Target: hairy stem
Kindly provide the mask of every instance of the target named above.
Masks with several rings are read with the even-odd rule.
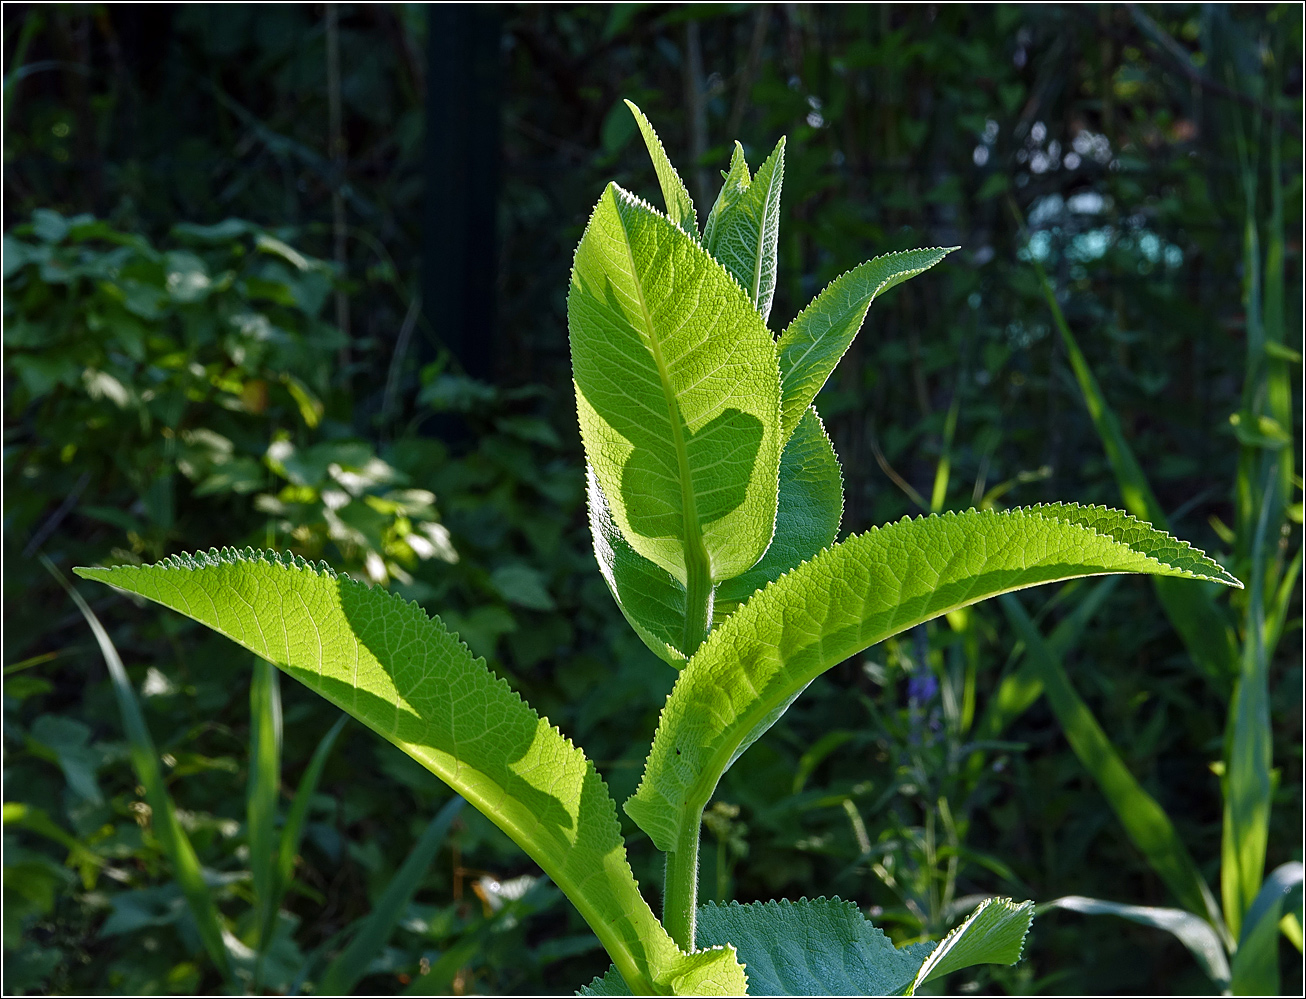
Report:
[[[667,854],[664,885],[663,925],[677,946],[684,952],[692,952],[695,948],[699,845],[702,807],[693,810],[692,820],[685,821],[675,850]]]
[[[687,567],[686,600],[683,642],[682,649],[687,657],[692,657],[706,637],[712,621],[714,590],[707,555],[700,538],[698,545],[686,545]]]

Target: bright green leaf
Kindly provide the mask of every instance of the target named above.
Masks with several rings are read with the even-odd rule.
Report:
[[[660,140],[648,119],[633,102],[626,99],[625,103],[633,115],[646,144],[663,194],[669,219],[696,242],[699,238],[696,211],[689,191],[671,163]]]
[[[738,143],[721,192],[710,214],[703,241],[705,248],[739,281],[765,323],[769,317],[776,283],[778,251],[779,213],[783,179],[785,138],[781,138],[773,151],[750,181],[742,150]]]
[[[746,600],[755,592],[832,544],[838,535],[843,509],[842,472],[832,445],[814,408],[808,408],[785,445],[781,458],[776,532],[762,560],[750,570],[719,585],[715,596],[719,605]]]
[[[671,988],[681,977],[709,969],[725,990],[742,991],[742,974],[727,951],[681,955],[651,912],[631,874],[613,803],[601,778],[582,752],[530,708],[442,625],[411,602],[290,556],[229,550],[172,557],[152,566],[76,569],[77,574],[137,593],[198,620],[268,660],[359,719],[417,760],[475,805],[533,858],[580,910],[628,981],[645,991]]]
[[[782,425],[785,438],[791,433],[856,336],[875,297],[935,265],[956,247],[903,251],[879,256],[842,275],[825,288],[793,321],[779,338],[779,361],[782,379]]]
[[[699,815],[724,771],[749,745],[768,729],[816,676],[850,656],[916,624],[987,597],[1041,583],[1099,573],[1146,572],[1242,585],[1203,553],[1119,511],[1074,505],[1047,505],[995,513],[970,511],[895,523],[851,538],[825,551],[760,592],[715,630],[682,672],[666,704],[639,789],[624,808],[662,851],[672,852],[690,822],[696,830]]]
[[[600,199],[576,254],[568,310],[580,425],[586,450],[618,526],[633,548],[687,585],[696,572],[719,582],[751,567],[766,549],[774,526],[780,446],[777,421],[779,382],[773,339],[734,280],[692,240],[663,217],[613,184]]]

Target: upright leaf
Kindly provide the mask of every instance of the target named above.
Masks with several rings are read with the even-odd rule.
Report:
[[[666,219],[613,183],[599,200],[577,252],[567,305],[580,424],[586,452],[618,526],[632,548],[670,573],[689,590],[691,614],[710,592],[710,584],[749,569],[765,551],[774,530],[779,456],[779,378],[772,338],[736,282],[706,252]]]
[[[683,670],[665,706],[641,784],[624,808],[661,851],[670,852],[698,822],[700,813],[727,767],[778,719],[809,682],[831,666],[888,637],[945,612],[1010,590],[1090,574],[1128,572],[1156,573],[1242,585],[1203,553],[1118,511],[1074,505],[1049,505],[995,513],[974,511],[903,521],[859,535],[828,549],[763,590],[717,628]]]
[[[723,214],[728,213],[735,202],[747,191],[751,184],[751,176],[742,145],[736,140],[728,170],[724,174],[722,187],[705,223],[703,234],[704,245],[710,245],[715,239],[715,230]]]
[[[324,995],[349,995],[388,940],[420,884],[447,835],[449,828],[465,803],[462,798],[456,796],[440,809],[394,875],[347,947],[342,950],[326,969],[318,985],[317,993]]]
[[[769,317],[776,282],[778,253],[779,212],[783,179],[785,138],[781,138],[770,156],[765,160],[751,180],[738,143],[720,195],[711,213],[704,235],[704,247],[739,281],[765,323]]]
[[[755,592],[833,543],[838,535],[843,509],[842,472],[832,445],[814,408],[809,408],[785,445],[781,458],[779,474],[779,493],[775,535],[761,561],[750,570],[718,585],[716,596],[718,617],[733,612],[733,604],[747,599]]]
[[[842,275],[825,288],[793,321],[779,339],[779,360],[782,382],[782,429],[786,439],[822,387],[857,334],[875,297],[935,265],[956,247],[903,251],[879,256]]]
[[[683,956],[654,917],[631,874],[613,804],[604,783],[584,754],[521,700],[436,619],[431,619],[415,604],[297,559],[248,549],[175,556],[153,566],[76,569],[77,573],[147,597],[205,624],[266,659],[369,726],[429,769],[485,814],[528,853],[577,906],[633,989],[665,992],[674,980],[708,964],[728,986],[742,990],[743,976],[727,951]]]
[[[649,152],[665,200],[667,217],[695,241],[699,239],[696,211],[689,191],[671,163],[660,140],[648,119],[633,102],[625,100],[636,121]]]

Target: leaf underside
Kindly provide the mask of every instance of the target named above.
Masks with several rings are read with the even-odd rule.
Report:
[[[921,983],[981,963],[1014,964],[1019,958],[1033,915],[1033,904],[995,898],[984,901],[968,919],[937,944],[924,942],[897,948],[883,932],[866,919],[856,904],[836,898],[721,905],[710,903],[699,908],[698,935],[702,944],[733,945],[747,970],[750,996],[911,995]],[[579,993],[591,996],[630,995],[614,968]]]
[[[716,629],[681,673],[665,706],[640,786],[624,809],[664,853],[672,849],[684,821],[695,821],[727,767],[781,715],[811,680],[833,665],[901,631],[953,609],[1022,587],[1093,574],[1143,572],[1242,585],[1203,553],[1123,513],[1100,507],[1056,504],[996,512],[969,512],[900,521],[849,539],[826,550],[761,591]]]
[[[713,582],[729,578],[753,566],[769,544],[774,526],[779,456],[779,376],[773,339],[738,283],[689,236],[646,204],[611,183],[598,202],[576,254],[567,306],[580,426],[585,449],[615,521],[633,549],[685,583],[688,566],[705,557]]]
[[[843,503],[841,470],[831,444],[814,409],[809,409],[786,445],[780,462],[777,522],[774,538],[760,562],[748,571],[717,586],[715,611],[724,618],[744,599],[834,542],[838,532]],[[655,654],[679,670],[687,660],[683,648],[686,589],[663,569],[635,552],[622,535],[592,468],[587,468],[590,523],[596,558],[609,590],[632,628]]]
[[[169,558],[156,565],[76,569],[77,574],[136,593],[199,621],[269,661],[378,732],[455,789],[523,848],[573,901],[623,972],[638,982],[666,987],[687,973],[717,978],[726,995],[742,989],[743,976],[728,951],[707,951],[685,956],[677,949],[643,899],[629,867],[613,801],[591,761],[468,651],[446,627],[413,603],[290,556],[228,549]]]

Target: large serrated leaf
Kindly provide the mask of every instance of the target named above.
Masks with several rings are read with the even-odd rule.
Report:
[[[742,971],[734,978],[723,958],[681,954],[642,898],[629,866],[614,806],[603,781],[585,755],[519,698],[436,619],[415,604],[294,558],[247,550],[173,557],[153,566],[76,569],[77,575],[111,584],[174,609],[210,627],[271,662],[368,725],[454,788],[527,852],[575,904],[632,986],[664,992],[675,978],[711,961],[725,984],[742,989]]]
[[[632,101],[624,101],[635,119],[650,155],[663,195],[669,219],[693,239],[698,240],[697,215],[690,193],[669,159],[659,137],[645,115]]]
[[[577,252],[567,305],[580,424],[586,451],[617,523],[632,548],[685,583],[695,572],[707,572],[715,582],[749,569],[767,549],[774,527],[779,457],[779,377],[772,338],[737,282],[691,238],[656,211],[612,183],[598,202]]]
[[[783,179],[785,139],[781,139],[750,181],[742,150],[738,143],[720,195],[711,213],[704,234],[704,247],[739,281],[765,323],[769,317],[776,283],[778,256],[779,212]]]
[[[786,439],[824,384],[856,336],[875,297],[935,265],[956,247],[903,251],[882,255],[862,264],[831,282],[793,321],[779,339],[779,361],[782,378],[782,430]]]
[[[899,995],[911,984],[922,962],[934,947],[928,943],[898,948],[864,916],[856,904],[837,898],[722,905],[711,903],[699,907],[697,935],[702,943],[733,943],[749,977],[749,995],[792,996],[843,995]]]
[[[760,592],[717,628],[684,668],[665,706],[639,789],[624,809],[664,853],[673,850],[687,822],[696,829],[700,813],[727,767],[782,714],[811,680],[835,664],[909,627],[988,597],[1037,584],[1093,574],[1142,572],[1242,585],[1205,554],[1119,511],[1074,505],[1050,505],[1000,512],[969,512],[902,521],[859,535],[828,549]]]
[[[707,904],[698,909],[698,934],[702,944],[733,945],[747,973],[750,996],[910,995],[925,982],[982,963],[1013,964],[1019,959],[1034,912],[1033,903],[996,898],[984,900],[971,916],[937,945],[927,942],[896,948],[886,935],[866,919],[856,904],[838,898],[744,904]],[[580,992],[584,995],[630,995],[614,969]]]
[[[750,570],[719,585],[715,594],[719,611],[730,612],[730,604],[746,600],[754,593],[834,542],[838,534],[843,508],[843,493],[841,467],[815,408],[809,407],[785,445],[781,458],[779,476],[779,494],[775,535],[762,560]]]

